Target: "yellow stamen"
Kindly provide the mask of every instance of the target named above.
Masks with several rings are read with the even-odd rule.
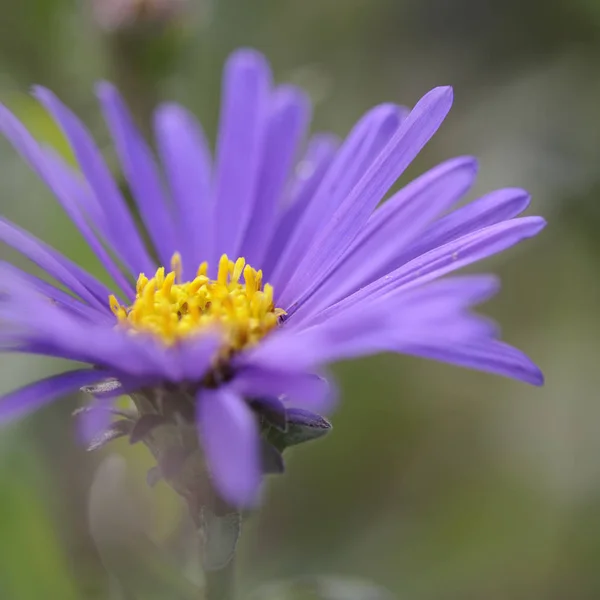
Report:
[[[175,273],[175,277],[174,278],[177,283],[181,283],[182,273],[182,261],[181,256],[177,251],[173,256],[171,260],[171,271]]]
[[[164,267],[159,268],[151,279],[140,273],[136,286],[136,297],[131,307],[122,306],[114,296],[109,297],[110,308],[120,324],[132,334],[144,332],[153,334],[168,346],[199,333],[210,327],[220,327],[224,336],[224,351],[233,352],[256,343],[277,325],[279,317],[285,314],[284,310],[274,307],[273,288],[268,284],[262,287],[262,271],[255,270],[240,257],[233,263],[226,254],[220,257],[216,281],[207,276],[208,264],[204,262],[199,267],[195,279],[182,283],[182,264],[180,255],[176,253],[172,259],[170,272],[166,274]],[[239,280],[243,274],[243,283]]]

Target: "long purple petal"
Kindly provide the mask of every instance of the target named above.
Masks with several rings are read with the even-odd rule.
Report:
[[[309,143],[305,155],[297,166],[296,173],[291,185],[289,204],[282,209],[270,238],[267,251],[262,261],[261,265],[266,281],[271,281],[273,270],[286,249],[293,232],[326,174],[332,163],[340,141],[331,134],[321,134],[315,136]]]
[[[530,201],[530,193],[518,188],[507,188],[491,192],[465,206],[458,209],[434,223],[396,258],[394,268],[399,266],[433,249],[460,237],[483,228],[514,218],[526,209]]]
[[[309,370],[331,361],[380,352],[404,344],[430,342],[461,343],[468,339],[496,336],[497,330],[491,323],[469,313],[468,308],[491,297],[498,290],[498,282],[495,277],[484,275],[450,278],[406,291],[400,289],[386,295],[374,295],[368,301],[331,314],[328,319],[295,328],[291,323],[287,323],[263,342],[259,347],[250,350],[238,359],[243,364],[252,365],[256,368],[283,372]]]
[[[216,240],[216,255],[211,258],[211,262],[218,260],[218,254],[225,253],[236,259],[243,234],[250,220],[253,200],[258,179],[260,159],[267,121],[270,74],[268,65],[263,56],[251,50],[241,50],[233,54],[226,64],[224,74],[222,108],[216,155],[214,201]]]
[[[169,352],[153,337],[140,334],[133,336],[111,324],[104,325],[84,322],[81,318],[73,316],[59,306],[42,297],[17,277],[12,277],[5,296],[0,304],[0,316],[12,325],[12,330],[9,334],[9,344],[47,350],[48,354],[108,367],[121,373],[139,377],[158,378],[179,381],[181,369],[177,356]]]
[[[381,352],[382,342],[380,332],[388,327],[390,320],[387,315],[373,311],[368,311],[358,321],[352,313],[348,319],[344,315],[326,324],[299,331],[284,327],[267,338],[259,345],[237,358],[241,368],[254,368],[262,370],[286,373],[312,372],[329,363],[337,361]]]
[[[71,312],[75,315],[79,316],[93,323],[114,323],[114,315],[103,306],[101,310],[95,306],[91,306],[83,302],[64,291],[37,277],[21,270],[9,263],[0,262],[1,271],[9,276],[9,281],[16,277],[27,283],[32,289],[44,296],[54,303]]]
[[[125,174],[135,198],[140,214],[155,247],[161,264],[169,265],[172,256],[177,249],[172,215],[166,202],[162,183],[150,150],[134,123],[124,102],[115,87],[105,82],[97,85],[97,93],[105,119],[110,131]]]
[[[543,386],[544,380],[542,372],[527,356],[515,348],[501,342],[491,340],[461,345],[441,346],[423,344],[422,346],[417,344],[400,347],[398,351],[404,353],[504,376],[529,383],[536,386]]]
[[[68,139],[72,147],[84,175],[95,195],[96,201],[104,207],[104,212],[111,217],[106,221],[111,231],[111,242],[121,258],[132,273],[153,273],[155,267],[144,245],[123,197],[92,138],[83,125],[71,111],[50,91],[37,86],[34,90],[35,95],[57,121]]]
[[[108,298],[111,292],[101,283],[71,261],[21,228],[0,217],[0,240],[18,251],[56,280],[64,285],[73,292],[92,305],[104,308],[108,311]]]
[[[452,88],[436,88],[424,96],[414,108],[372,166],[352,190],[333,216],[321,231],[317,239],[307,252],[294,278],[293,285],[288,288],[280,300],[282,306],[288,307],[293,303],[300,304],[317,289],[327,275],[331,272],[367,221],[372,212],[393,184],[437,130],[449,111],[452,104]]]
[[[246,365],[255,368],[295,373],[320,367],[325,363],[390,351],[421,356],[510,377],[538,385],[543,384],[543,377],[538,367],[520,351],[494,339],[486,323],[471,315],[449,314],[447,319],[438,319],[434,303],[427,307],[398,307],[404,314],[397,321],[383,319],[377,320],[369,313],[362,315],[366,323],[357,323],[355,314],[343,319],[296,333],[275,335],[245,357]]]
[[[251,507],[257,503],[261,478],[260,439],[256,418],[244,400],[232,391],[224,388],[213,390],[204,390],[199,393],[197,399],[197,417],[201,443],[205,452],[209,469],[219,492],[225,500],[239,507]]]
[[[275,267],[270,279],[276,291],[283,293],[286,285],[296,270],[308,246],[323,227],[331,218],[349,192],[371,166],[397,130],[404,117],[404,109],[394,105],[386,104],[374,108],[363,117],[352,130],[336,155],[332,163],[292,232],[291,238]]]
[[[272,98],[269,118],[264,145],[262,161],[253,210],[242,246],[241,255],[245,257],[248,263],[255,265],[261,264],[265,252],[276,221],[279,203],[301,140],[305,133],[310,117],[310,102],[302,91],[291,86],[283,86],[275,91]]]
[[[472,233],[434,249],[370,284],[325,310],[311,319],[312,324],[323,322],[339,313],[394,292],[401,287],[408,289],[424,284],[451,272],[500,252],[526,239],[536,235],[545,225],[545,221],[539,217],[526,217],[503,222]]]
[[[0,398],[0,423],[22,417],[48,403],[60,397],[77,390],[83,386],[92,384],[106,378],[110,374],[97,370],[84,369],[72,371],[41,380],[19,389]]]
[[[324,414],[329,413],[335,406],[337,402],[337,394],[335,389],[327,379],[311,373],[293,373],[249,367],[238,371],[232,385],[238,393],[244,397],[249,398],[271,397],[278,398],[283,396],[283,401],[288,405],[304,408],[313,412]]]
[[[176,225],[183,262],[183,279],[190,279],[194,277],[199,264],[212,254],[213,217],[210,204],[211,162],[210,150],[201,126],[191,114],[182,107],[175,104],[164,104],[155,113],[154,126],[158,147],[175,204],[177,216]]]
[[[104,222],[103,216],[80,176],[71,170],[65,162],[52,151],[42,149],[23,125],[10,111],[0,104],[0,129],[21,156],[52,191],[69,217],[80,231],[86,241],[115,281],[126,293],[131,291],[131,286],[97,238],[88,221],[93,221],[97,229],[101,230]]]
[[[348,253],[317,293],[306,302],[294,317],[299,317],[299,313],[306,315],[328,306],[389,272],[389,266],[410,242],[417,237],[430,221],[459,200],[468,190],[474,182],[477,165],[474,159],[466,157],[447,161],[417,179],[398,192],[372,215],[362,232],[357,237]]]
[[[100,214],[95,219],[91,210],[86,216],[77,206],[78,201],[91,209],[92,204],[93,195],[79,174],[74,173],[72,169],[52,149],[45,149],[46,160],[48,163],[49,171],[55,175],[59,189],[63,189],[63,206],[88,243],[90,247],[108,273],[130,301],[136,296],[131,280],[127,278],[106,249],[101,241],[95,234],[94,229],[98,230],[109,244],[112,245],[110,233],[106,226],[101,226],[106,220],[104,215]],[[131,273],[135,277],[137,273]]]

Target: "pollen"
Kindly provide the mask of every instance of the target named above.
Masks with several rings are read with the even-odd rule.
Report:
[[[168,347],[212,327],[220,328],[224,336],[224,350],[233,352],[255,344],[278,324],[279,318],[286,312],[274,306],[272,285],[262,283],[262,271],[253,269],[242,257],[233,262],[226,254],[220,258],[216,280],[208,277],[208,263],[201,263],[193,280],[185,282],[181,281],[182,274],[181,257],[176,253],[171,260],[171,270],[166,274],[164,267],[159,268],[151,279],[140,273],[136,285],[136,298],[130,306],[122,306],[114,296],[109,296],[109,305],[119,324],[132,334],[149,333],[157,337]]]

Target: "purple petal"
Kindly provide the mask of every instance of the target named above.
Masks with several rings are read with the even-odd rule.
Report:
[[[272,98],[269,118],[264,145],[262,161],[254,206],[243,244],[241,254],[250,264],[257,265],[261,264],[276,221],[278,208],[299,144],[305,133],[310,117],[310,102],[302,91],[291,86],[283,86],[275,91]]]
[[[0,240],[13,248],[25,256],[56,280],[73,292],[92,305],[103,308],[109,311],[108,298],[111,291],[82,269],[62,255],[27,232],[6,220],[0,216]]]
[[[325,310],[311,319],[311,323],[323,322],[339,313],[397,291],[400,287],[410,289],[438,278],[446,274],[502,251],[538,233],[545,225],[545,221],[539,217],[526,217],[503,222],[480,230],[453,241],[429,252],[370,284]]]
[[[262,371],[288,373],[309,372],[317,370],[324,365],[334,361],[377,353],[381,351],[382,341],[380,333],[388,325],[389,317],[370,310],[359,320],[341,317],[326,324],[299,331],[284,328],[272,334],[259,345],[238,358],[239,364],[242,368],[254,368]]]
[[[283,254],[279,259],[270,280],[276,290],[283,291],[305,253],[307,247],[323,227],[323,223],[328,223],[349,192],[371,166],[397,130],[404,116],[404,110],[394,105],[387,104],[376,107],[367,113],[354,127],[337,154],[319,186],[292,232],[292,236]]]
[[[159,259],[163,265],[169,265],[172,255],[177,249],[172,216],[167,206],[163,191],[163,186],[150,150],[135,125],[124,102],[115,87],[105,82],[97,85],[97,93],[105,119],[110,131],[125,174],[135,198],[140,214],[158,254]]]
[[[502,375],[541,386],[543,379],[540,369],[519,351],[490,337],[495,334],[488,323],[476,316],[450,312],[445,320],[437,316],[435,303],[428,306],[398,306],[403,316],[393,320],[382,318],[377,322],[369,313],[362,313],[363,323],[357,323],[357,311],[351,311],[342,318],[335,319],[326,324],[296,333],[273,335],[258,348],[249,353],[245,360],[247,365],[257,368],[293,372],[315,368],[329,362],[389,351],[416,355]]]
[[[476,161],[471,158],[459,158],[445,162],[417,179],[398,192],[372,215],[364,229],[357,237],[348,253],[318,292],[294,315],[295,319],[302,313],[306,316],[328,306],[389,272],[389,266],[403,250],[423,229],[431,220],[460,199],[473,184],[477,167]]]
[[[270,371],[294,372],[313,369],[329,362],[377,353],[409,344],[429,342],[461,343],[468,339],[493,336],[497,334],[496,328],[488,321],[470,314],[464,310],[471,305],[487,298],[497,290],[497,279],[487,276],[457,278],[438,282],[411,290],[372,297],[366,302],[355,304],[351,308],[330,314],[327,319],[309,324],[308,328],[296,328],[286,325],[238,360],[249,366]]]
[[[8,293],[0,304],[0,316],[13,326],[16,331],[9,335],[9,343],[35,349],[40,352],[44,349],[46,354],[108,367],[121,373],[137,377],[160,378],[179,381],[181,369],[177,356],[171,353],[151,336],[138,335],[133,336],[111,324],[107,325],[88,323],[78,317],[74,317],[57,305],[40,296],[16,277],[12,277]]]
[[[211,174],[212,165],[209,147],[201,127],[194,117],[182,107],[175,104],[165,104],[156,111],[154,127],[161,158],[163,163],[177,212],[177,238],[182,249],[183,267],[183,277],[188,280],[193,278],[200,263],[211,255],[213,225],[209,202]]]
[[[216,255],[211,258],[211,263],[216,261],[220,253],[226,253],[235,260],[238,254],[242,237],[251,217],[252,203],[258,181],[260,160],[268,113],[268,94],[270,83],[269,67],[262,55],[250,50],[242,50],[234,53],[227,62],[224,73],[221,116],[216,155],[214,201],[216,240]]]
[[[83,213],[79,214],[76,204],[80,202],[90,208],[93,204],[93,195],[79,174],[75,173],[54,150],[46,149],[45,154],[49,169],[54,175],[57,181],[57,194],[62,188],[63,206],[85,239],[108,273],[130,301],[136,296],[131,280],[125,277],[121,269],[115,262],[100,240],[96,236],[92,227],[87,221]],[[105,215],[100,213],[96,218],[92,217],[93,211],[89,210],[88,220],[104,237],[106,242],[112,244],[110,233],[106,227],[101,225],[106,222]],[[138,273],[131,273],[135,278]]]
[[[490,340],[461,345],[442,346],[428,345],[411,345],[399,348],[400,352],[435,360],[508,377],[538,386],[544,385],[544,378],[542,372],[527,356],[515,348],[501,342]]]
[[[114,315],[105,309],[99,309],[94,306],[89,306],[71,295],[55,287],[49,283],[35,276],[25,272],[10,264],[2,262],[0,264],[2,273],[7,275],[10,281],[14,278],[18,278],[37,292],[61,307],[93,323],[114,323]]]
[[[203,332],[200,337],[182,343],[179,352],[180,357],[179,360],[182,370],[182,379],[190,381],[197,381],[201,379],[212,366],[219,349],[222,344],[222,337],[220,331]]]
[[[283,307],[302,303],[322,282],[325,278],[336,266],[349,246],[366,223],[372,212],[393,184],[438,129],[452,105],[452,88],[436,88],[424,96],[417,104],[373,164],[342,203],[330,221],[322,228],[317,239],[307,252],[294,276],[293,285],[286,289],[280,301]]]
[[[506,188],[489,193],[463,207],[458,209],[431,225],[411,246],[401,253],[396,260],[394,265],[399,266],[433,249],[474,231],[514,218],[526,209],[530,201],[530,195],[524,190],[516,188]]]
[[[54,376],[31,384],[8,394],[0,398],[0,423],[22,417],[31,412],[56,399],[77,390],[83,386],[95,383],[109,376],[106,372],[86,369],[73,371]]]
[[[120,257],[132,273],[152,273],[155,269],[153,262],[143,244],[124,199],[92,138],[83,125],[67,107],[50,91],[37,86],[34,90],[35,95],[58,122],[71,145],[84,175],[92,189],[97,203],[102,205],[106,214],[111,218],[106,220],[111,232],[110,241]]]
[[[274,396],[268,396],[254,397],[250,395],[244,398],[254,410],[258,412],[261,417],[267,420],[281,430],[285,430],[287,425],[286,418],[286,409],[283,403]]]
[[[0,129],[17,151],[52,191],[69,217],[80,231],[86,241],[112,277],[124,291],[131,292],[131,285],[124,277],[98,239],[87,220],[92,220],[99,230],[103,222],[103,216],[80,177],[70,169],[62,159],[51,150],[43,150],[19,120],[3,106],[0,104]]]
[[[251,507],[257,503],[261,477],[260,438],[256,418],[244,400],[230,390],[223,388],[213,390],[204,390],[199,393],[197,400],[197,416],[201,442],[205,452],[209,468],[217,489],[225,500],[239,507]]]
[[[232,385],[234,389],[244,397],[248,398],[261,397],[283,397],[284,402],[288,405],[301,407],[314,412],[323,413],[330,413],[337,403],[337,394],[335,389],[327,379],[311,373],[293,373],[274,370],[263,369],[257,367],[244,369],[237,373]]]
[[[403,266],[392,274],[385,287],[404,285],[414,286],[434,279],[502,251],[524,240],[536,235],[545,227],[546,223],[542,217],[523,217],[500,223],[474,232],[435,249]]]
[[[273,270],[279,259],[283,254],[291,238],[293,232],[331,165],[339,144],[336,137],[326,134],[321,134],[314,137],[310,142],[304,156],[298,165],[290,194],[291,202],[280,214],[270,239],[268,249],[262,261],[262,268],[265,280],[270,281]]]
[[[408,292],[411,302],[416,305],[438,298],[448,308],[464,308],[483,303],[495,295],[500,290],[500,282],[498,276],[486,274],[477,274],[475,275],[466,275],[454,276],[439,280]],[[402,293],[407,294],[403,289]]]
[[[113,421],[113,415],[110,410],[114,405],[117,396],[93,400],[84,409],[77,413],[77,422],[76,420],[77,435],[80,442],[87,447],[100,435],[107,430]]]

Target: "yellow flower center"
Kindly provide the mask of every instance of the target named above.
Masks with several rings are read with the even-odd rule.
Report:
[[[207,275],[208,266],[206,262],[201,264],[194,279],[188,282],[181,283],[181,256],[176,253],[171,260],[171,271],[165,274],[164,267],[159,268],[150,280],[142,273],[138,278],[136,288],[136,298],[131,306],[122,306],[114,296],[109,297],[110,308],[117,318],[119,324],[133,334],[142,332],[151,333],[161,340],[165,345],[170,346],[181,340],[197,334],[210,327],[220,327],[225,337],[224,346],[227,351],[235,351],[254,344],[276,326],[279,318],[285,311],[274,307],[272,285],[262,285],[262,273],[245,264],[245,258],[238,258],[234,263],[225,254],[220,258],[217,279],[212,281]],[[239,282],[243,274],[243,282]]]

